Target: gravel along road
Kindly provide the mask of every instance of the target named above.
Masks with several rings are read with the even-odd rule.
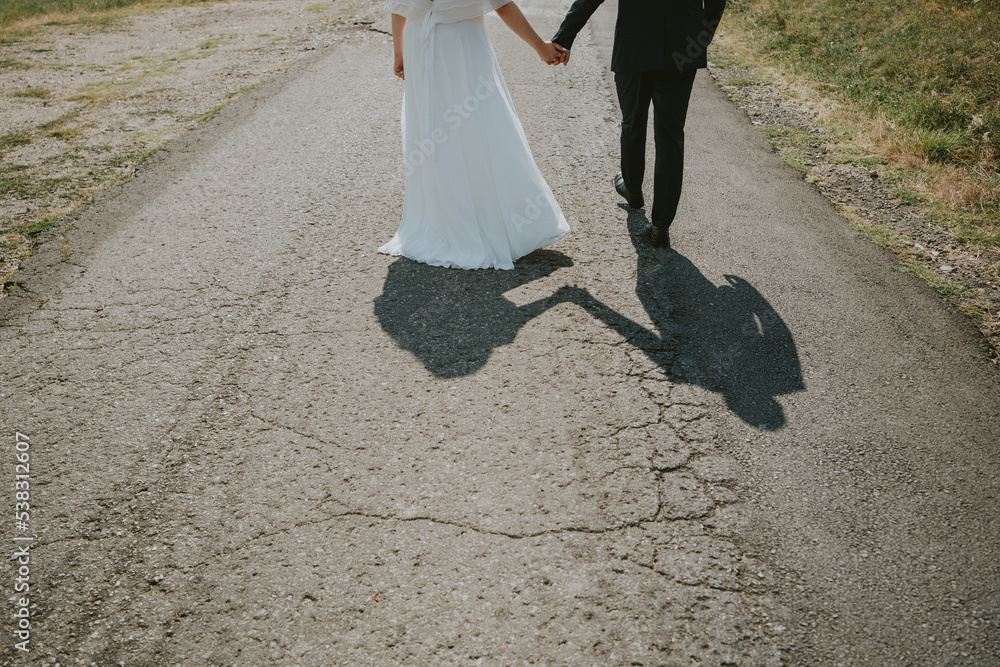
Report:
[[[106,192],[76,223],[74,255],[62,263],[57,242],[44,245],[18,276],[24,287],[0,303],[1,415],[6,498],[1,540],[30,564],[3,558],[0,581],[9,603],[0,636],[3,664],[190,665],[522,664],[637,665],[996,665],[1000,659],[997,497],[1000,382],[981,337],[967,320],[850,228],[823,197],[780,160],[706,75],[698,77],[689,122],[687,181],[671,252],[648,248],[637,235],[645,216],[620,209],[609,183],[616,166],[618,115],[608,64],[616,3],[608,1],[577,41],[569,67],[547,68],[492,16],[494,43],[535,155],[574,228],[572,235],[507,272],[446,271],[374,254],[396,229],[404,190],[399,144],[400,83],[392,75],[387,18],[372,10],[375,21],[253,91],[154,157],[133,179]],[[13,485],[19,447],[30,453],[30,520],[16,524]],[[522,8],[543,33],[555,31],[566,2],[525,0]],[[28,653],[15,648],[22,597],[30,611]],[[14,593],[20,575],[31,589]]]

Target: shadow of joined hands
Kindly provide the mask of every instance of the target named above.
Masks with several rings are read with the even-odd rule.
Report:
[[[696,385],[722,395],[728,407],[749,425],[771,431],[785,426],[785,414],[776,396],[805,390],[797,351],[789,328],[767,301],[749,282],[729,274],[724,285],[714,286],[689,259],[675,251],[650,248],[640,237],[647,220],[641,212],[631,211],[627,226],[637,253],[637,296],[655,326],[652,331],[605,305],[584,288],[563,286],[550,296],[519,307],[504,297],[504,292],[573,264],[563,253],[542,249],[519,261],[513,271],[463,271],[427,266],[403,258],[391,264],[382,295],[375,300],[375,313],[385,331],[437,377],[457,377],[472,374],[485,365],[494,348],[511,343],[524,323],[560,303],[575,303],[614,330],[656,363],[671,381]]]

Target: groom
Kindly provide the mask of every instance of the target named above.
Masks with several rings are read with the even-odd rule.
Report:
[[[652,222],[645,229],[656,247],[670,247],[668,229],[675,216],[680,196],[683,172],[684,126],[696,69],[708,67],[706,53],[725,8],[726,0],[620,0],[611,65],[623,116],[621,139],[621,170],[614,178],[614,187],[632,209],[640,209],[645,205],[642,191],[645,169],[646,134],[649,108],[653,104],[656,159],[654,178]],[[604,0],[575,0],[552,42],[565,49],[562,63],[568,62],[569,52],[577,35]]]

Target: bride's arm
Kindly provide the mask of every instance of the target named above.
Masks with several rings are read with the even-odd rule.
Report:
[[[515,2],[509,2],[495,10],[497,14],[513,32],[523,39],[527,44],[533,48],[542,60],[549,64],[559,63],[562,57],[563,48],[550,42],[545,42],[532,27]]]
[[[404,34],[407,21],[406,17],[396,14],[392,14],[392,34],[394,50],[394,71],[395,75],[404,80],[403,45]]]

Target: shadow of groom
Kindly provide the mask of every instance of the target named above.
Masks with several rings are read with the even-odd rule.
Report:
[[[382,294],[373,303],[380,324],[400,347],[410,352],[435,376],[445,378],[471,375],[484,366],[495,348],[511,343],[524,323],[560,303],[573,302],[613,329],[657,364],[671,381],[693,384],[723,395],[728,408],[753,427],[774,430],[785,426],[784,410],[775,397],[805,389],[797,352],[791,333],[780,316],[751,284],[736,276],[726,275],[727,283],[717,287],[702,274],[693,263],[678,252],[651,248],[639,236],[647,220],[641,212],[630,212],[628,226],[637,254],[637,295],[655,328],[651,331],[607,306],[583,288],[564,286],[550,296],[519,307],[504,297],[503,293],[573,264],[569,258],[556,251],[540,250],[518,261],[513,271],[462,271],[429,266],[401,258],[390,266]]]
[[[787,421],[776,396],[805,390],[797,349],[790,331],[781,317],[751,284],[738,276],[725,275],[726,284],[717,286],[707,279],[691,261],[675,250],[653,248],[642,238],[642,231],[648,221],[642,212],[630,211],[628,221],[629,234],[637,253],[637,276],[636,293],[655,328],[651,331],[611,309],[582,289],[571,299],[647,354],[664,372],[671,381],[696,385],[722,395],[729,409],[751,426],[768,430],[781,429]]]

